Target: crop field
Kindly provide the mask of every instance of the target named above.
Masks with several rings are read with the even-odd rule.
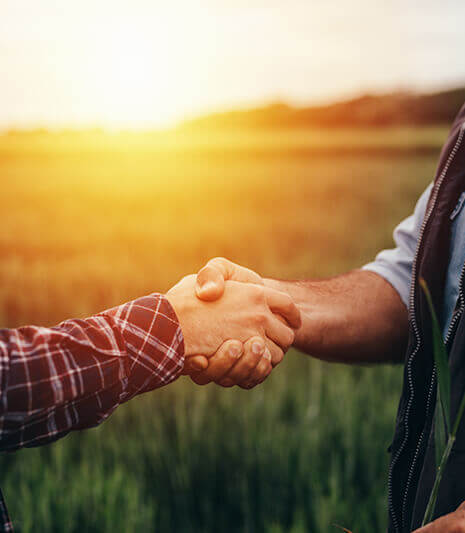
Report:
[[[0,169],[2,208],[0,231],[0,328],[30,324],[51,325],[69,317],[83,317],[147,293],[165,291],[183,275],[196,271],[211,257],[220,255],[253,268],[265,276],[293,279],[327,277],[363,265],[381,249],[392,245],[392,227],[411,211],[419,194],[432,179],[445,128],[418,129],[268,132],[209,132],[175,131],[164,133],[45,132],[0,134]],[[381,532],[385,529],[388,452],[402,379],[401,367],[362,368],[322,363],[292,349],[266,382],[252,391],[196,386],[185,376],[170,386],[124,404],[99,428],[71,434],[50,446],[0,455],[0,481],[17,531],[121,533],[142,532],[332,532],[335,522],[357,533]]]

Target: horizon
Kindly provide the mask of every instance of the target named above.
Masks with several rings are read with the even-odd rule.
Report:
[[[178,0],[168,8],[143,0],[137,0],[128,6],[121,2],[102,1],[95,5],[89,0],[68,3],[65,9],[48,0],[42,2],[6,0],[0,23],[0,48],[3,56],[2,87],[4,106],[0,108],[0,129],[78,129],[87,128],[151,130],[172,127],[185,120],[214,112],[261,107],[278,101],[297,107],[318,105],[347,99],[368,93],[389,93],[398,91],[431,92],[465,85],[465,65],[460,57],[465,41],[460,22],[465,19],[465,5],[456,0],[446,2],[447,8],[425,1],[420,12],[411,0],[406,3],[396,0],[387,6],[362,0],[352,1],[338,0],[329,6],[319,0],[309,6],[299,0],[270,2],[266,7],[240,2],[202,0],[194,8],[185,0]]]

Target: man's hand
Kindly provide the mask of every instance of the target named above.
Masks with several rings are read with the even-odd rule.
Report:
[[[272,348],[277,347],[281,350],[286,350],[294,341],[294,332],[292,328],[297,328],[300,324],[300,313],[288,295],[275,290],[258,285],[229,281],[225,283],[223,297],[216,301],[206,302],[199,300],[195,295],[196,276],[188,276],[169,291],[166,296],[178,316],[184,336],[186,357],[202,354],[210,357],[225,340],[233,339],[242,342],[257,336],[268,339],[273,343]],[[253,353],[254,342],[248,342],[246,353]],[[231,353],[231,345],[228,345],[221,353]],[[286,323],[277,318],[277,314],[285,317]],[[273,354],[269,347],[271,360]]]
[[[208,300],[221,295],[225,280],[229,279],[264,285],[289,295],[301,313],[302,324],[295,332],[295,340],[293,344],[301,351],[323,360],[333,362],[360,363],[393,362],[403,361],[408,335],[408,316],[407,309],[395,288],[381,276],[373,272],[361,270],[356,270],[329,279],[289,281],[283,280],[263,279],[252,271],[221,258],[217,258],[210,261],[198,274],[197,293],[199,298]]]
[[[191,377],[194,382],[200,385],[204,385],[211,382],[214,382],[224,387],[230,387],[237,385],[245,389],[250,389],[263,381],[270,373],[272,369],[270,350],[266,347],[265,340],[258,336],[250,339],[244,343],[234,340],[226,341],[210,359],[207,368],[202,372],[194,373]]]
[[[439,518],[433,522],[415,531],[414,533],[465,533],[465,502],[463,502],[455,512],[449,514]]]
[[[231,358],[224,357],[228,346],[224,346],[209,360],[201,355],[190,358],[186,366],[186,373],[191,374],[192,379],[199,384],[205,384],[212,381],[223,386],[232,386],[236,384],[244,388],[251,388],[260,383],[268,376],[272,368],[281,362],[284,356],[284,350],[269,339],[261,340],[261,352],[259,339],[255,339],[255,344],[251,340],[240,350],[243,354],[239,364]],[[205,267],[201,269],[197,276],[196,291],[198,297],[205,301],[213,301],[219,299],[223,294],[226,280],[233,280],[239,282],[263,285],[264,281],[258,274],[247,268],[235,264],[223,258],[216,258],[209,261]],[[214,364],[214,372],[210,371],[209,365]],[[247,369],[254,368],[252,375]],[[256,351],[252,351],[252,346],[256,346]],[[267,364],[268,357],[270,360]]]

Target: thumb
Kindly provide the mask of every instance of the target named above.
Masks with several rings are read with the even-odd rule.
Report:
[[[211,301],[218,300],[223,294],[225,286],[225,274],[212,264],[209,263],[201,269],[197,275],[196,288],[196,294],[199,299],[206,301]]]
[[[185,360],[184,367],[182,373],[184,375],[192,375],[199,372],[203,371],[207,369],[209,365],[208,359],[204,356],[200,355],[188,357]]]
[[[254,271],[242,266],[236,264],[222,257],[217,257],[209,261],[205,267],[200,270],[197,276],[196,292],[198,297],[203,300],[210,301],[219,299],[223,294],[225,281],[230,280],[247,283],[259,284],[263,285],[263,279]]]

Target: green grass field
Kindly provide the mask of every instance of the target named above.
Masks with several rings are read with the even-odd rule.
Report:
[[[393,226],[412,210],[418,195],[432,178],[445,129],[314,132],[202,135],[175,133],[151,135],[87,134],[16,134],[0,137],[0,172],[2,187],[2,223],[0,227],[0,327],[15,327],[29,322],[48,325],[73,316],[85,316],[146,293],[166,290],[183,275],[197,270],[212,256],[222,255],[258,270],[263,275],[286,278],[329,276],[358,266],[371,259],[379,249],[390,245]],[[71,435],[50,446],[0,456],[1,484],[18,532],[288,532],[328,532],[336,522],[358,533],[382,532],[386,524],[386,487],[389,445],[401,382],[401,368],[363,368],[324,364],[292,350],[264,385],[250,391],[195,386],[186,378],[123,406],[100,428]]]

